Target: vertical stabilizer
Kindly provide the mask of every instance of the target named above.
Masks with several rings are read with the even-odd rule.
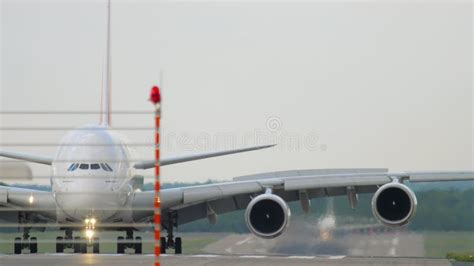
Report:
[[[108,127],[111,123],[111,53],[111,5],[110,0],[108,0],[107,9],[107,31],[106,42],[105,75],[105,79],[104,83],[102,87],[101,107],[101,111],[100,124]]]

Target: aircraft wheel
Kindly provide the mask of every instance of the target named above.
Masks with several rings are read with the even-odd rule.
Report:
[[[87,240],[84,239],[82,243],[81,244],[81,252],[82,254],[86,254],[88,253],[87,248]]]
[[[63,237],[57,237],[56,240],[56,252],[59,253],[63,253],[64,251],[64,244]]]
[[[94,238],[93,247],[93,253],[96,254],[100,253],[99,238]]]
[[[142,254],[142,238],[137,236],[135,239],[135,254]]]
[[[14,254],[21,254],[22,248],[22,243],[21,238],[17,237],[16,239],[15,237],[14,244]]]
[[[75,237],[74,239],[73,250],[74,248],[74,253],[81,253],[81,248],[82,242],[81,237]]]
[[[30,253],[34,254],[37,253],[38,248],[37,239],[36,237],[31,237],[30,240]]]
[[[124,238],[120,236],[117,239],[117,253],[119,254],[123,254],[125,249],[124,242]]]
[[[175,240],[175,254],[182,254],[182,241],[181,237],[176,237]]]
[[[161,254],[166,254],[167,244],[166,238],[164,237],[160,237],[160,250]]]

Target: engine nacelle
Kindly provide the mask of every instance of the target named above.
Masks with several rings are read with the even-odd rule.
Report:
[[[382,223],[389,226],[401,226],[407,224],[415,214],[417,205],[417,200],[413,191],[405,185],[400,183],[388,183],[379,188],[375,193],[372,199],[372,210],[375,217]]]
[[[291,212],[286,202],[280,197],[276,195],[267,193],[258,196],[253,199],[252,200],[247,207],[245,214],[245,218],[247,226],[252,233],[260,237],[269,239],[274,238],[283,233],[288,226],[291,215]]]

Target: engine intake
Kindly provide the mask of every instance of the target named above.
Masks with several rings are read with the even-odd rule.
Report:
[[[247,207],[245,214],[245,218],[247,226],[252,233],[260,237],[269,239],[277,237],[284,232],[289,223],[291,212],[286,202],[281,197],[271,194],[263,194],[254,198]]]
[[[375,217],[382,223],[389,226],[401,226],[407,224],[415,214],[417,205],[417,200],[413,191],[405,185],[398,183],[390,183],[382,186],[376,191],[372,199],[372,210]]]

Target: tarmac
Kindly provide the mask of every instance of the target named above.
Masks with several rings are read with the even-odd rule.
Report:
[[[402,265],[406,266],[415,265],[438,266],[444,266],[457,265],[445,259],[415,258],[385,257],[358,257],[336,256],[269,256],[247,255],[231,256],[233,255],[164,255],[159,258],[162,265],[177,266],[186,266],[191,265],[195,266],[206,265],[244,266],[251,266],[255,265],[262,266],[313,265],[329,265],[333,266],[344,265],[358,266],[377,265]],[[24,254],[22,255],[0,255],[0,265],[34,266],[50,265],[48,266],[63,265],[111,265],[115,266],[128,265],[153,265],[155,258],[152,254],[148,255],[106,254]]]

